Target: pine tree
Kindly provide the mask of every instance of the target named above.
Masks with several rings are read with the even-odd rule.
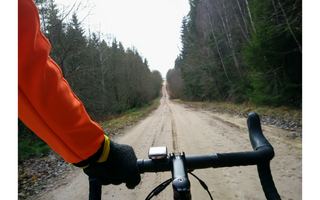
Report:
[[[245,45],[244,53],[246,62],[249,66],[251,70],[250,80],[253,89],[249,99],[254,103],[264,105],[289,105],[300,106],[302,97],[302,56],[299,45],[302,41],[301,26],[301,1],[280,3],[280,0],[278,5],[285,4],[282,6],[278,6],[270,1],[252,1],[252,16],[256,32],[252,32],[252,45]],[[285,6],[287,14],[292,17],[289,18],[291,26],[295,27],[293,33],[289,30],[287,20],[287,15],[281,11]],[[278,15],[272,15],[275,9]]]

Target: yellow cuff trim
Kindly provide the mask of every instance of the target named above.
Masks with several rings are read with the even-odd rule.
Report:
[[[71,165],[72,165],[78,168],[84,169],[88,167],[90,165],[87,165],[83,167],[79,167],[71,163]]]
[[[110,150],[110,139],[105,135],[104,134],[105,139],[104,148],[101,156],[98,160],[97,162],[105,162],[107,160]]]

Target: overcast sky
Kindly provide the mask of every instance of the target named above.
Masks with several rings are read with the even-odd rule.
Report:
[[[125,48],[134,46],[142,57],[147,59],[151,70],[159,70],[164,78],[168,70],[174,67],[174,62],[179,52],[179,48],[181,48],[180,35],[182,20],[183,16],[187,15],[189,11],[189,7],[188,0],[81,0],[82,6],[88,6],[84,10],[81,6],[78,16],[79,20],[83,20],[83,26],[86,30],[90,29],[95,32],[100,30],[102,33],[114,36],[119,41],[121,41]],[[75,2],[79,3],[79,0],[55,0],[62,10],[62,5],[71,7]],[[89,16],[85,17],[89,12],[91,10]]]

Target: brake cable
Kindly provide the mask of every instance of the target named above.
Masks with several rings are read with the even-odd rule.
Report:
[[[172,182],[172,178],[169,179],[159,185],[149,193],[149,194],[146,198],[146,200],[150,200],[152,197],[157,195],[161,192]]]
[[[172,178],[171,178],[167,180],[162,183],[152,190],[146,198],[145,200],[149,200],[153,197],[157,195],[161,192],[172,182]],[[209,195],[211,200],[213,200],[211,193],[209,191],[208,187],[205,183],[204,181],[203,181],[198,177],[194,174],[193,175],[192,171],[188,171],[188,173],[195,177],[200,183],[203,188],[207,191]]]
[[[207,191],[209,195],[211,200],[213,200],[213,198],[210,192],[209,191],[208,187],[205,183],[204,181],[203,181],[198,177],[194,174],[193,175],[192,171],[188,171],[188,173],[195,177],[200,183],[203,188]]]

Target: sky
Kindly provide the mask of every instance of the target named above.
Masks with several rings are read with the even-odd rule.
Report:
[[[125,48],[130,48],[134,46],[142,57],[147,59],[150,70],[158,70],[164,78],[168,70],[174,67],[174,63],[176,58],[180,52],[181,47],[180,34],[183,16],[187,15],[190,9],[188,0],[84,0],[80,1],[74,0],[54,0],[59,5],[62,12],[71,8],[74,3],[81,3],[78,12],[78,19],[83,22],[83,26],[88,34],[89,27],[92,32],[100,32],[104,34],[106,38],[113,36],[124,45]]]

